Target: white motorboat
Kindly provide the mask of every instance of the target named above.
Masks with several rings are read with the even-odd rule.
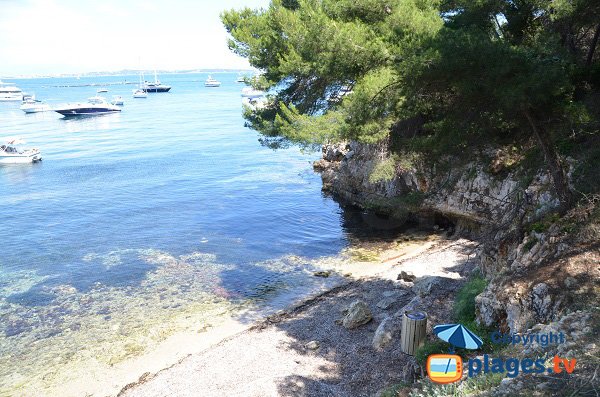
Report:
[[[148,95],[147,94],[143,89],[136,89],[134,90],[133,91],[133,98],[147,98]]]
[[[104,88],[100,88],[102,89],[98,89],[97,92],[98,93],[107,93],[108,91],[108,89]]]
[[[0,80],[0,101],[23,101],[23,94],[21,90],[15,85],[11,83],[5,83]]]
[[[124,101],[122,97],[120,96],[114,95],[111,101],[112,106],[113,105],[119,106],[123,106],[124,105]]]
[[[20,108],[22,110],[27,114],[34,113],[50,111],[51,107],[47,104],[41,101],[35,99],[35,96],[28,96],[23,102]]]
[[[6,144],[0,145],[0,164],[21,164],[37,162],[42,160],[41,153],[38,149],[33,148],[20,150],[17,145],[25,144],[25,141],[19,138],[7,138]]]
[[[108,103],[105,98],[99,96],[89,97],[87,103],[68,104],[61,108],[53,109],[57,112],[66,117],[99,115],[120,112],[121,112],[121,108],[117,106]]]
[[[257,90],[251,87],[244,87],[241,92],[241,96],[245,98],[259,98],[264,96],[265,94],[263,91]]]
[[[219,87],[221,84],[221,82],[217,81],[218,80],[211,78],[213,77],[209,75],[206,81],[205,82],[205,86],[208,87]]]
[[[245,82],[245,78],[244,76],[240,74],[240,76],[239,74],[236,80],[237,83],[243,83]]]

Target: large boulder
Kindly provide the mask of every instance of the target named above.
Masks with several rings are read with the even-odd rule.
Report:
[[[386,317],[380,324],[375,332],[372,342],[372,346],[377,350],[383,350],[387,346],[395,339],[399,340],[401,332],[402,324],[402,317],[395,313],[395,315]]]
[[[443,285],[443,278],[438,276],[427,276],[425,277],[421,277],[415,280],[413,287],[413,292],[422,297],[429,295],[434,289],[442,285]]]
[[[353,329],[365,324],[371,321],[373,317],[371,311],[368,306],[364,301],[358,300],[350,304],[342,321],[343,326],[348,329]]]
[[[375,332],[372,342],[372,345],[376,350],[381,351],[393,341],[396,340],[399,344],[401,333],[403,316],[406,311],[415,310],[421,303],[421,299],[415,296],[412,300],[401,308],[401,309],[391,316],[386,317],[380,324]]]

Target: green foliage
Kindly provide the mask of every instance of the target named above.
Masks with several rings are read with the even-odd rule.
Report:
[[[543,232],[547,229],[547,225],[543,222],[536,222],[532,224],[531,224],[529,229],[538,233],[542,233]]]
[[[465,158],[476,152],[475,148],[496,142],[528,148],[534,143],[550,169],[561,201],[567,202],[566,182],[560,178],[561,156],[576,151],[586,130],[586,139],[598,135],[597,103],[587,100],[600,91],[600,56],[594,52],[593,34],[600,19],[600,3],[596,0],[477,0],[433,1],[415,0],[273,0],[268,8],[256,10],[225,11],[220,18],[231,36],[229,46],[234,52],[249,59],[251,64],[266,73],[252,85],[273,91],[272,104],[264,109],[248,110],[245,114],[248,125],[262,132],[267,139],[301,145],[315,145],[325,142],[349,139],[370,143],[385,141],[394,131],[393,150],[407,150],[438,158],[449,152]],[[411,134],[393,129],[400,120],[422,118],[422,128]],[[390,164],[383,164],[376,175],[389,176]],[[540,167],[538,163],[524,162],[522,167]],[[581,174],[593,175],[589,168]]]
[[[580,193],[587,195],[600,191],[600,147],[597,143],[591,147],[583,154],[582,159],[575,169],[573,177],[576,190]]]
[[[398,397],[401,390],[405,389],[411,385],[405,382],[402,382],[389,386],[380,393],[382,394],[377,394],[381,397]]]
[[[487,281],[479,275],[476,275],[468,281],[460,290],[457,295],[454,304],[453,313],[456,321],[466,326],[469,323],[474,323],[476,313],[475,310],[475,300],[476,296],[483,292],[487,285]]]
[[[393,179],[396,175],[396,169],[398,160],[396,156],[391,156],[379,161],[374,167],[372,171],[369,176],[369,183],[376,183],[384,181],[389,181]]]
[[[530,251],[539,241],[538,239],[534,237],[535,238],[529,238],[525,244],[522,249],[525,253]]]
[[[527,231],[529,232],[533,231],[538,233],[542,233],[546,231],[549,227],[560,219],[560,215],[556,213],[546,214],[542,220],[535,222],[531,224],[527,227]]]

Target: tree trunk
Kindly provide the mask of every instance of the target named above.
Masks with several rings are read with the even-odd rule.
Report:
[[[525,110],[524,113],[540,146],[544,155],[545,161],[551,176],[554,188],[560,203],[560,209],[561,213],[565,212],[571,207],[573,198],[572,194],[569,188],[567,179],[558,154],[549,133],[532,115],[529,110]]]
[[[600,24],[598,24],[594,36],[590,45],[590,46],[586,60],[586,66],[587,68],[591,67],[595,50],[596,47],[600,36]]]

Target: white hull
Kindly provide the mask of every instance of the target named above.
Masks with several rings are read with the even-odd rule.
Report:
[[[51,109],[49,105],[34,105],[30,106],[25,105],[21,106],[21,110],[28,114],[35,113],[50,111]]]
[[[23,95],[19,93],[20,94],[0,94],[0,101],[22,101],[23,99]]]
[[[0,154],[0,164],[24,164],[37,162],[42,160],[41,153],[38,151],[33,152],[28,152],[16,154]]]
[[[221,83],[205,83],[205,87],[220,87]]]
[[[133,90],[133,98],[147,98],[147,96],[148,96],[146,92],[140,89],[136,89],[138,90]]]

